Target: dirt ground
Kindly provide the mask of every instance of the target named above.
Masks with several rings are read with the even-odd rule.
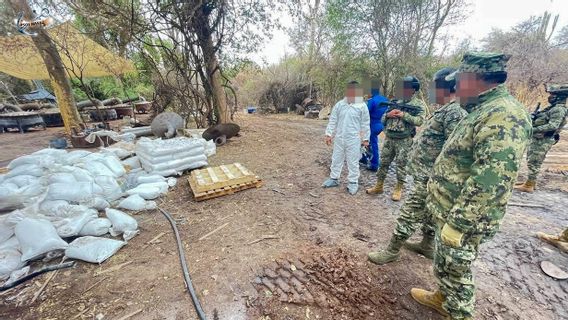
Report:
[[[393,180],[392,171],[386,186],[387,194],[373,198],[361,192],[350,197],[343,187],[326,191],[319,187],[329,172],[331,148],[324,145],[321,139],[326,123],[290,115],[267,116],[240,115],[236,121],[242,125],[242,136],[219,148],[210,165],[240,162],[264,180],[264,187],[202,202],[194,202],[186,180],[182,176],[175,187],[159,205],[173,215],[180,229],[193,282],[209,319],[442,319],[438,315],[414,302],[408,293],[411,287],[436,288],[430,260],[403,250],[400,261],[379,267],[366,262],[366,252],[385,246],[390,237],[400,204],[390,201]],[[0,294],[0,319],[196,319],[191,301],[185,290],[174,239],[169,224],[158,211],[136,214],[142,232],[113,257],[99,266],[81,262],[73,269],[58,272],[35,302],[29,302],[49,275],[44,275],[13,290]],[[568,152],[568,143],[566,138],[553,149],[537,192],[529,194],[514,193],[500,233],[490,242],[482,246],[480,258],[475,264],[477,290],[476,319],[568,319],[568,282],[552,280],[540,271],[539,261],[549,260],[564,268],[568,265],[568,256],[533,237],[537,230],[555,234],[568,224],[568,178],[555,168]],[[2,150],[0,167],[16,156],[45,147],[49,140],[44,133],[15,134],[0,134]],[[367,186],[374,182],[374,173],[362,172],[362,185]],[[220,230],[203,239],[199,239],[222,225]],[[533,207],[521,207],[517,203],[531,203]],[[54,134],[58,129],[49,129],[48,134]]]

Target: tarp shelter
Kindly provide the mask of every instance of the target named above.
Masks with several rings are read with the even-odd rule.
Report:
[[[85,78],[117,75],[135,71],[133,64],[127,59],[121,58],[89,38],[67,22],[47,30],[50,36],[56,45],[66,69],[71,70]],[[0,71],[18,78],[31,80],[38,79],[42,80],[49,79],[49,74],[42,58],[30,36],[23,35],[8,37],[0,37]],[[73,73],[68,72],[72,78]]]
[[[52,103],[56,103],[56,99],[53,95],[43,88],[40,89],[36,90],[34,90],[27,94],[24,94],[17,97],[21,100],[30,101],[42,100],[46,100]]]

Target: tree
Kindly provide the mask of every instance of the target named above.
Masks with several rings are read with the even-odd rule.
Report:
[[[553,16],[548,12],[538,17],[534,16],[518,24],[509,31],[493,30],[483,41],[485,50],[505,52],[512,56],[508,64],[508,84],[514,94],[521,100],[527,104],[533,104],[537,101],[545,101],[544,85],[551,82],[568,82],[568,41],[564,36],[568,34],[568,25],[556,33],[559,15]]]
[[[72,133],[72,128],[78,128],[83,123],[77,110],[72,91],[71,84],[60,56],[54,43],[45,29],[39,28],[36,35],[31,38],[38,51],[42,57],[51,79],[65,128],[68,134]],[[25,18],[32,20],[33,16],[32,10],[26,0],[10,0],[10,4],[15,12],[23,12]]]
[[[396,80],[407,74],[413,74],[423,79],[431,77],[428,73],[429,67],[434,61],[433,57],[438,49],[437,45],[444,36],[444,29],[459,22],[464,18],[466,7],[465,0],[368,0],[364,1],[346,0],[329,0],[327,6],[327,21],[332,29],[336,46],[348,47],[348,53],[356,57],[361,56],[369,58],[372,65],[372,76],[378,79],[385,93],[392,93]]]

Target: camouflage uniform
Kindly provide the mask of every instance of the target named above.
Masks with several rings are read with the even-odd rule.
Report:
[[[533,135],[527,154],[527,165],[529,170],[528,179],[530,181],[536,181],[536,179],[542,164],[548,152],[557,141],[554,136],[556,134],[563,128],[566,123],[566,119],[568,112],[565,99],[562,101],[552,104],[537,114],[533,122]]]
[[[427,209],[436,223],[436,251],[434,259],[434,272],[438,280],[440,290],[445,298],[442,307],[455,319],[471,318],[473,313],[475,288],[471,267],[478,254],[479,244],[490,239],[497,231],[501,222],[517,176],[523,153],[530,138],[532,129],[529,115],[523,106],[509,94],[504,85],[499,85],[479,95],[476,104],[464,107],[469,113],[448,139],[435,163],[428,187]],[[503,69],[508,58],[501,54],[490,54],[478,53],[465,56],[459,72],[492,72]],[[445,224],[461,233],[461,245],[453,247],[442,240],[442,228]]]
[[[424,121],[425,105],[415,96],[408,101],[404,101],[404,103],[415,106],[419,109],[416,115],[412,115],[406,111],[402,118],[387,118],[385,113],[382,119],[384,125],[386,138],[381,151],[380,167],[377,173],[378,181],[384,181],[391,163],[396,157],[397,167],[397,179],[399,183],[404,183],[406,175],[406,167],[408,156],[412,146],[412,141],[416,126],[420,126]],[[401,102],[395,100],[392,102]]]
[[[411,237],[421,222],[422,224],[422,234],[427,235],[434,236],[434,227],[430,218],[425,209],[425,202],[427,195],[427,185],[433,164],[440,153],[445,142],[458,124],[468,113],[456,102],[452,101],[434,112],[431,117],[426,123],[424,128],[415,140],[413,149],[410,156],[411,160],[410,169],[413,175],[414,183],[413,189],[401,208],[395,229],[394,234],[400,241],[405,241]]]

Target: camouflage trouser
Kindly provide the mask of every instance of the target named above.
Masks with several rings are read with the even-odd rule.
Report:
[[[396,157],[397,171],[397,178],[398,182],[403,183],[405,182],[406,172],[406,167],[409,155],[413,142],[412,137],[401,139],[395,139],[386,137],[380,153],[380,166],[377,175],[378,181],[385,181],[386,176],[391,163]]]
[[[535,181],[546,155],[555,143],[554,138],[537,138],[533,137],[530,143],[527,153],[527,164],[529,173],[527,179]]]
[[[414,175],[414,186],[400,210],[400,214],[397,221],[394,233],[395,237],[402,241],[408,240],[414,233],[421,223],[422,225],[422,232],[424,236],[429,235],[433,237],[434,235],[434,226],[430,215],[425,206],[425,201],[428,193],[427,188],[428,177],[421,177]]]
[[[445,245],[441,240],[440,234],[442,225],[438,224],[436,226],[435,240],[434,273],[438,281],[439,287],[445,298],[443,308],[451,315],[452,319],[456,319],[473,318],[474,305],[475,301],[475,285],[471,267],[478,255],[478,250],[482,237],[480,236],[468,237],[464,234],[464,239],[461,248],[455,248]]]

